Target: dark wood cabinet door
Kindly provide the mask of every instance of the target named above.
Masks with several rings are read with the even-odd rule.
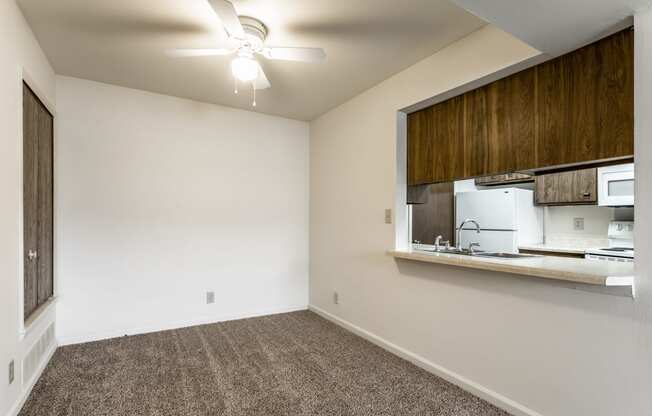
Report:
[[[529,69],[495,82],[488,86],[488,129],[490,148],[491,149],[488,168],[486,173],[507,173],[536,167],[536,160],[535,156],[536,144],[535,136],[536,132],[536,70]]]
[[[38,304],[40,305],[47,301],[53,294],[53,117],[43,106],[39,114],[38,169],[38,268]]]
[[[53,296],[54,289],[53,272],[53,117],[32,91],[24,84],[23,91],[23,219],[24,235],[23,239],[24,253],[24,318],[26,321],[35,310]]]
[[[434,155],[433,118],[432,116],[433,108],[428,108],[408,115],[408,129],[407,152],[408,161],[407,165],[408,173],[408,185],[417,185],[431,182],[434,177],[433,168]]]
[[[454,213],[454,183],[449,182],[447,183],[441,183],[428,186],[425,192],[425,200],[423,204],[412,206],[412,241],[418,241],[422,244],[433,244],[437,235],[442,235],[443,239],[449,241],[454,244],[455,214]]]
[[[626,30],[558,58],[537,66],[538,125],[537,142],[537,167],[561,165],[632,156],[634,139],[634,79],[633,56],[634,46],[633,31]]]
[[[535,118],[536,70],[530,69],[500,80],[465,94],[465,177],[473,177],[491,174],[504,173],[535,168],[536,164]]]
[[[556,205],[597,204],[597,169],[591,168],[581,170],[541,175],[536,177],[535,196],[536,205]]]
[[[415,185],[433,183],[447,180],[451,177],[458,178],[464,178],[464,98],[460,96],[420,111],[408,115],[408,185]]]
[[[38,216],[38,160],[39,156],[38,151],[39,103],[31,91],[26,86],[23,90],[23,219],[24,227],[23,232],[24,264],[23,268],[24,278],[24,317],[26,318],[38,307],[38,261],[37,257],[39,241]]]

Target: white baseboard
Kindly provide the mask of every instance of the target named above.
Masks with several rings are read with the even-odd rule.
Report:
[[[38,369],[34,375],[29,381],[26,388],[21,389],[21,394],[16,402],[10,410],[7,416],[17,416],[21,410],[30,394],[34,386],[41,376],[47,365],[50,361],[55,352],[58,347],[56,339],[53,344],[45,356],[45,358],[40,364]]]
[[[91,333],[71,336],[58,336],[57,340],[60,346],[78,344],[114,338],[155,332],[182,328],[194,326],[262,316],[299,311],[308,309],[307,305],[275,309],[258,310],[239,314],[216,316],[205,316],[165,323],[159,323],[102,332]]]
[[[308,309],[316,313],[326,319],[348,330],[386,350],[447,381],[484,400],[506,411],[515,416],[542,416],[541,414],[502,395],[420,356],[388,341],[345,320],[338,317],[320,308],[313,305],[309,305]]]

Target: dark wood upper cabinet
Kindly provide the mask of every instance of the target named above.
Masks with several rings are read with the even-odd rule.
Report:
[[[464,177],[464,166],[464,98],[459,96],[435,106],[408,115],[408,183],[414,185],[441,182],[451,175],[455,177]]]
[[[420,111],[408,116],[408,185],[433,183],[519,171],[524,171],[612,159],[633,158],[634,126],[634,74],[633,67],[634,41],[633,30],[627,29],[583,48]]]
[[[634,38],[632,30],[626,30],[536,67],[537,73],[538,116],[537,167],[561,165],[632,156],[634,139]]]
[[[536,73],[533,68],[500,80],[465,94],[465,150],[465,177],[474,177],[489,174],[506,173],[530,168],[536,164],[534,150],[536,135],[535,102]]]
[[[591,168],[573,171],[548,174],[537,176],[535,180],[535,203],[538,205],[574,205],[572,204],[592,205],[597,204],[597,168]]]

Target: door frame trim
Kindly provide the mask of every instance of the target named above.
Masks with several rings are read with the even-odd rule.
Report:
[[[40,317],[47,315],[50,309],[54,308],[58,295],[57,260],[57,207],[55,191],[57,187],[55,160],[56,162],[57,123],[56,107],[44,90],[24,66],[19,66],[19,84],[21,100],[18,113],[20,130],[18,166],[19,172],[18,176],[19,184],[19,198],[18,225],[19,229],[18,238],[18,288],[17,293],[19,340],[23,340],[31,329],[35,327],[41,321]],[[23,107],[22,98],[23,84],[27,85],[53,117],[53,144],[52,149],[53,169],[53,237],[53,297],[45,303],[34,312],[32,317],[26,321],[24,315],[24,215],[23,174],[23,160],[24,156],[23,147],[24,134],[23,129]]]

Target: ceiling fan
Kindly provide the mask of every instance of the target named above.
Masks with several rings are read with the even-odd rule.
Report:
[[[228,37],[224,45],[216,48],[202,49],[172,49],[167,51],[170,56],[181,57],[214,56],[236,54],[231,63],[231,68],[236,84],[235,93],[238,94],[238,81],[252,84],[254,95],[253,106],[256,106],[255,91],[272,87],[262,68],[255,58],[256,53],[270,60],[279,60],[309,62],[317,62],[325,59],[326,55],[324,50],[320,48],[282,47],[269,47],[264,44],[268,33],[265,25],[255,18],[242,16],[238,16],[231,1],[227,0],[207,0],[223,24]]]

